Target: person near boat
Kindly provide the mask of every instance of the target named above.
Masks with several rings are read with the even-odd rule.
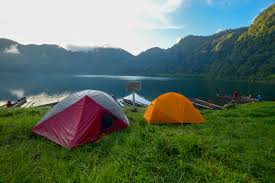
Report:
[[[7,101],[6,106],[7,107],[12,107],[13,105],[11,101],[9,101],[11,100]]]
[[[239,94],[238,90],[234,90],[232,96],[234,98],[239,98]]]
[[[258,94],[256,98],[256,101],[263,101],[263,98],[261,94]]]

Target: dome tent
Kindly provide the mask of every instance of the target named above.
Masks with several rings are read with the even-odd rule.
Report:
[[[107,133],[120,130],[129,127],[129,122],[116,100],[108,94],[101,91],[93,90],[85,90],[80,92],[73,94],[64,99],[53,107],[53,109],[49,112],[33,127],[32,132],[47,138],[63,146],[68,148],[72,148],[79,145],[93,141],[98,139],[102,133]]]
[[[141,96],[136,93],[134,93],[135,97],[135,104],[136,106],[140,106],[144,107],[148,106],[151,102],[146,99],[145,98]],[[133,93],[130,94],[121,99],[122,104],[123,102],[127,104],[133,104]]]
[[[193,106],[191,101],[190,101],[185,97],[184,96],[174,92],[170,92],[161,95],[154,100],[146,109],[145,114],[144,112],[144,117],[148,124],[149,123],[203,123],[204,119],[198,110]]]

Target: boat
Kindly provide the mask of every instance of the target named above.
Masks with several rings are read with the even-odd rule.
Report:
[[[213,110],[220,110],[225,108],[216,104],[205,101],[201,99],[195,98],[189,98],[189,99],[192,103],[195,106],[199,108],[201,108]]]
[[[235,103],[241,103],[239,104],[243,103],[247,103],[254,102],[256,101],[256,98],[243,96],[237,97],[230,96],[226,96],[218,95],[217,97],[224,100],[229,101],[231,101]]]
[[[13,107],[19,107],[26,103],[27,101],[27,97],[23,97],[17,101],[16,102]]]
[[[41,107],[52,106],[56,104],[62,100],[66,97],[68,96],[66,95],[61,95],[49,96],[44,94],[40,94],[40,95],[33,96],[23,97],[16,101],[9,101],[2,104],[1,102],[0,108],[1,107],[18,107],[22,108],[37,107]]]

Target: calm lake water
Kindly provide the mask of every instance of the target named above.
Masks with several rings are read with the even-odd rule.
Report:
[[[275,85],[270,84],[228,81],[222,81],[200,80],[194,79],[172,78],[153,77],[135,76],[123,76],[101,75],[40,75],[30,76],[22,75],[0,74],[0,100],[14,100],[22,96],[31,96],[43,93],[50,95],[66,93],[70,93],[87,89],[92,89],[101,90],[114,95],[119,98],[127,95],[126,86],[127,81],[139,80],[142,84],[142,88],[139,94],[150,100],[151,100],[163,93],[172,91],[180,93],[188,97],[197,97],[202,99],[206,99],[210,101],[217,101],[216,94],[216,90],[218,87],[220,91],[227,94],[231,94],[234,89],[236,89],[243,95],[247,95],[251,93],[255,95],[259,93],[263,95],[265,100],[275,100]]]

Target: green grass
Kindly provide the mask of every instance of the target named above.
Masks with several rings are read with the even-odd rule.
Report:
[[[207,123],[200,125],[146,125],[141,113],[133,113],[126,109],[126,113],[131,122],[131,127],[123,131],[105,136],[97,143],[90,143],[71,150],[66,149],[46,139],[31,135],[31,127],[47,112],[48,108],[18,109],[0,109],[0,182],[275,182],[275,102],[264,102],[239,106],[233,109],[220,111],[202,111]]]

